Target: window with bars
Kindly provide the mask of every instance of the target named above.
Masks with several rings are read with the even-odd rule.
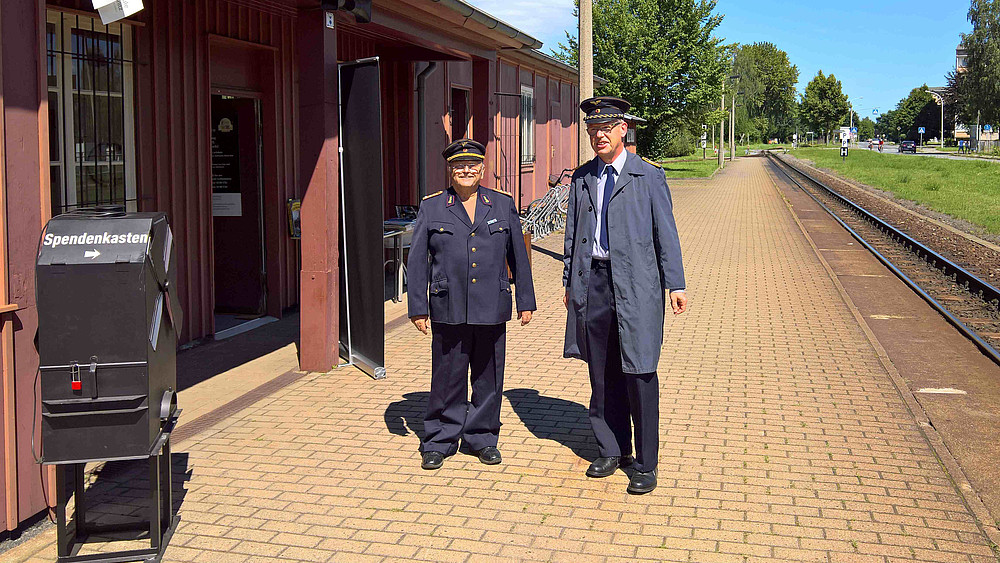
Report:
[[[106,26],[94,18],[55,11],[48,11],[46,31],[51,193],[53,216],[80,207],[102,204],[124,205],[127,211],[137,211],[135,165],[132,36],[132,28],[119,22]]]
[[[520,114],[521,126],[520,125],[521,137],[520,148],[522,164],[535,163],[534,107],[534,103],[533,88],[521,85],[521,110]]]

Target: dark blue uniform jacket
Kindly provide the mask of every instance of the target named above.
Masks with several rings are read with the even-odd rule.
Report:
[[[415,224],[407,266],[408,312],[410,317],[429,314],[431,320],[438,323],[487,325],[504,323],[512,318],[511,289],[507,268],[508,264],[516,287],[517,311],[534,311],[536,307],[530,268],[519,217],[511,196],[480,186],[476,195],[476,217],[473,225],[454,189],[449,189],[424,199],[421,203]]]

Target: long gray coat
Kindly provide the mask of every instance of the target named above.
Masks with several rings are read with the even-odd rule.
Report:
[[[638,374],[656,372],[663,336],[666,290],[685,288],[679,240],[672,211],[672,201],[663,171],[630,152],[615,185],[608,209],[608,236],[615,304],[617,309],[623,372]],[[563,282],[569,294],[569,307],[565,341],[564,356],[589,361],[586,336],[587,300],[594,237],[596,232],[599,159],[595,158],[574,172],[568,204],[565,240]]]

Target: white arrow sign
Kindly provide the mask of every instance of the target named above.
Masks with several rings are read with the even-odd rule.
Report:
[[[100,256],[101,253],[95,249],[95,250],[90,251],[92,250],[85,251],[85,258],[95,259],[96,257]]]

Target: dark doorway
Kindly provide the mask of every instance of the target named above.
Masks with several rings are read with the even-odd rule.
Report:
[[[458,88],[451,88],[451,98],[452,102],[451,115],[452,140],[462,139],[468,137],[468,133],[470,117],[469,104],[469,91]]]
[[[213,217],[215,310],[217,314],[231,314],[254,317],[264,314],[266,303],[263,233],[262,193],[260,101],[256,99],[212,94],[212,213]],[[229,318],[220,322],[234,324],[239,318]],[[228,326],[216,326],[217,333]]]

